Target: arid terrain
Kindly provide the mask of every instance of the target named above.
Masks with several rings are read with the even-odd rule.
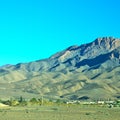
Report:
[[[97,106],[87,106],[73,105],[65,106],[61,105],[63,106],[41,106],[33,107],[16,107],[0,108],[0,119],[3,120],[119,120],[119,114],[120,108],[112,108]]]
[[[111,37],[104,37],[102,38],[96,38],[93,42],[85,44],[78,46],[72,46],[68,48],[53,55],[46,59],[34,61],[27,63],[19,63],[15,65],[7,65],[0,67],[0,97],[3,98],[8,99],[12,97],[16,98],[22,96],[29,99],[34,98],[32,97],[38,98],[42,96],[49,99],[53,99],[76,100],[83,100],[84,97],[87,100],[96,100],[101,99],[105,100],[110,99],[120,99],[120,76],[119,78],[120,72],[120,39],[115,38]]]
[[[120,102],[120,76],[120,39],[116,39],[111,37],[105,37],[103,38],[99,38],[94,41],[90,43],[79,46],[72,46],[64,50],[53,55],[47,59],[35,61],[27,63],[21,63],[14,65],[7,65],[0,67],[0,119],[3,120],[119,120]],[[78,102],[89,102],[86,104],[82,104]],[[73,104],[66,104],[70,101]],[[99,105],[98,101],[100,101],[101,102]],[[92,104],[92,105],[88,103],[92,102]],[[110,102],[108,103],[103,103],[104,102]],[[93,103],[95,101],[97,101],[96,103]]]

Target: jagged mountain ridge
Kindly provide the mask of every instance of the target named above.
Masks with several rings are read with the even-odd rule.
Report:
[[[10,95],[22,94],[29,97],[34,95],[37,96],[41,94],[54,97],[72,99],[77,99],[84,98],[84,96],[87,96],[87,98],[92,99],[97,99],[98,97],[105,98],[107,97],[112,98],[118,98],[120,93],[120,83],[119,75],[120,67],[120,39],[116,39],[112,37],[104,37],[102,38],[98,38],[94,41],[90,43],[79,46],[72,46],[66,49],[51,56],[50,58],[42,60],[32,62],[28,63],[20,63],[16,65],[10,65],[0,68],[0,83],[4,84],[3,86],[7,86],[8,82],[10,85],[9,90],[11,91]],[[6,89],[6,87],[1,88],[4,89],[2,88]],[[106,93],[105,95],[103,94]]]
[[[80,62],[86,59],[92,59],[102,54],[110,53],[113,49],[114,50],[120,46],[120,40],[110,37],[105,37],[103,38],[99,38],[97,39],[93,42],[79,46],[72,46],[58,53],[57,53],[49,58],[44,60],[36,61],[25,64],[21,63],[18,64],[13,67],[13,66],[10,68],[17,69],[24,69],[30,71],[49,71],[53,69],[53,68],[60,67],[61,63],[63,65],[67,65],[64,67],[68,67],[69,64],[74,67],[75,67],[76,63],[78,64]]]

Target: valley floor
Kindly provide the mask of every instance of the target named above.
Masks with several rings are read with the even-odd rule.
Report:
[[[87,106],[73,105],[67,106],[67,105],[65,106],[46,106],[28,107],[12,107],[0,108],[0,119],[3,120],[119,120],[119,113],[120,109],[119,107],[113,108],[103,107],[99,106]]]

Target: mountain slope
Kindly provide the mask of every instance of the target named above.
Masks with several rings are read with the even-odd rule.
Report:
[[[115,99],[120,97],[120,80],[119,76],[120,70],[120,39],[116,39],[112,37],[102,37],[104,38],[99,38],[94,41],[90,43],[79,46],[72,46],[64,50],[53,55],[47,59],[36,61],[28,63],[20,63],[16,65],[10,65],[4,66],[0,68],[0,91],[1,89],[0,96],[3,97],[12,97],[10,96],[16,97],[21,95],[28,98],[44,96],[51,99],[59,99],[57,98],[66,99],[77,99],[81,100],[86,99],[109,99],[107,98]]]

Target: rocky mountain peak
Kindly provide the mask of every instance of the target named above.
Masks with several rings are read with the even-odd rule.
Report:
[[[100,55],[106,54],[118,48],[119,46],[120,48],[120,39],[119,39],[112,37],[100,37],[102,38],[98,38],[93,41],[93,42],[86,44],[85,44],[78,46],[77,45],[71,46],[64,50],[55,54],[50,57],[51,61],[51,63],[58,65],[65,63],[69,61],[69,63],[72,64],[74,63],[75,65],[76,61],[78,61],[76,62],[86,59],[91,59],[96,57]],[[70,63],[71,60],[72,63]]]
[[[96,46],[97,45],[101,47],[105,47],[103,48],[108,49],[112,50],[120,46],[120,39],[119,39],[112,37],[100,37],[102,38],[98,38],[93,42]]]

